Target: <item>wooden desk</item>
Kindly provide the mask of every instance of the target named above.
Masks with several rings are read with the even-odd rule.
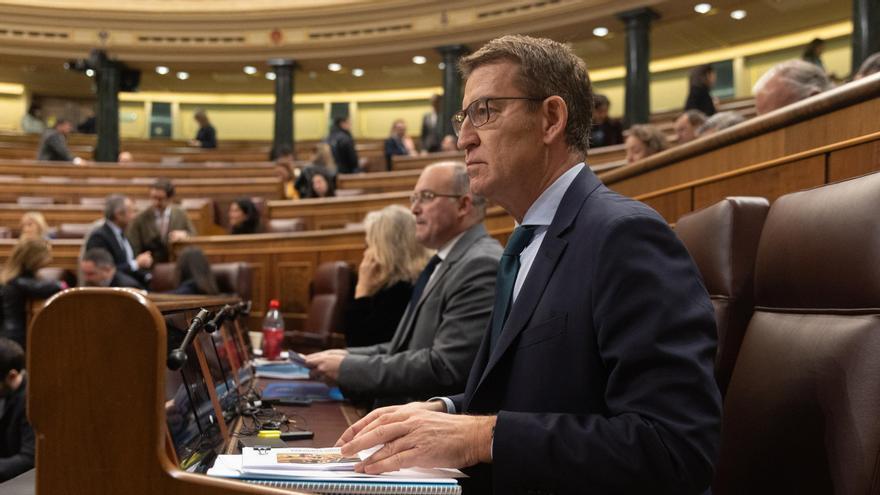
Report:
[[[25,160],[8,160],[0,160],[0,175],[32,177],[54,176],[63,177],[142,178],[154,180],[161,177],[176,179],[187,178],[277,177],[274,165],[269,162],[241,163],[162,164],[152,163],[134,163],[130,164],[108,163],[91,163],[80,165],[64,162]]]

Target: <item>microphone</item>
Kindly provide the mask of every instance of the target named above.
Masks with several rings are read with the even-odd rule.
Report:
[[[167,367],[173,371],[179,370],[185,363],[187,359],[186,349],[190,344],[199,330],[204,326],[210,316],[210,312],[206,309],[202,308],[197,315],[193,318],[187,331],[184,339],[179,348],[175,349],[169,353],[167,360]]]
[[[220,328],[222,324],[226,319],[229,316],[234,312],[234,307],[228,304],[216,313],[213,319],[209,321],[204,324],[205,331],[208,333],[213,333]]]
[[[242,301],[231,307],[232,311],[230,317],[231,319],[235,320],[243,316],[248,316],[250,312],[252,304],[251,301]]]

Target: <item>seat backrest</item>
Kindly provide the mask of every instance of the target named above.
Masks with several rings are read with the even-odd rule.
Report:
[[[715,494],[831,494],[880,494],[880,288],[880,173],[780,197],[771,207],[759,243],[755,273],[755,310],[743,342],[725,400],[720,457],[714,490]]]
[[[326,262],[319,265],[312,280],[311,289],[312,296],[304,329],[305,331],[327,336],[334,332],[342,332],[343,315],[348,301],[351,296],[353,274],[348,264],[342,261]]]
[[[243,301],[252,301],[253,271],[251,265],[245,262],[229,262],[227,263],[215,263],[211,264],[211,269],[221,293],[233,293],[239,295]]]
[[[61,223],[56,231],[56,238],[63,239],[83,239],[90,233],[93,228],[93,223]]]
[[[268,225],[267,232],[274,233],[293,232],[297,232],[305,230],[305,222],[300,218],[287,218],[283,219],[268,219]]]
[[[11,230],[7,227],[3,226],[0,226],[0,238],[5,239],[12,238],[12,234]]]
[[[158,263],[154,263],[151,269],[150,291],[159,292],[166,292],[175,289],[178,284],[175,271],[176,263],[172,262],[160,262]]]
[[[770,204],[764,197],[729,197],[714,205],[686,215],[679,219],[675,227],[676,232],[687,248],[699,269],[715,310],[718,333],[718,346],[715,363],[715,378],[723,395],[726,391],[746,328],[753,311],[753,280],[755,260],[759,239]]]
[[[52,197],[30,196],[19,196],[16,201],[18,205],[25,206],[38,206],[51,205],[54,203],[54,199]]]

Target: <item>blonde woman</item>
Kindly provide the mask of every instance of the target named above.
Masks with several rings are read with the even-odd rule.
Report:
[[[34,211],[23,213],[20,223],[20,233],[19,240],[34,239],[49,239],[50,235],[49,231],[49,227],[42,213]]]
[[[349,347],[372,345],[390,341],[411,297],[414,282],[426,264],[432,253],[417,242],[415,235],[415,219],[409,210],[399,205],[393,205],[368,214],[365,220],[366,240],[367,247],[360,265],[354,299],[349,305],[345,319],[346,340]]]
[[[65,288],[64,282],[40,280],[36,278],[36,272],[50,263],[51,259],[50,245],[45,239],[22,239],[15,247],[0,273],[0,282],[2,286],[3,323],[0,336],[9,338],[15,341],[25,348],[26,344],[26,312],[28,299],[45,299]]]

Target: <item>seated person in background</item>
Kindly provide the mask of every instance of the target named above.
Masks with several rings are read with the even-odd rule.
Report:
[[[0,410],[0,483],[9,480],[33,468],[35,453],[35,437],[26,415],[26,392],[25,353],[20,345],[8,338],[0,338]]]
[[[334,123],[327,140],[327,143],[330,148],[335,163],[339,173],[353,173],[360,172],[359,161],[354,140],[351,134],[351,122],[349,116],[334,118]]]
[[[237,199],[230,204],[228,212],[228,219],[229,233],[233,235],[257,233],[260,225],[260,213],[253,201],[245,197]]]
[[[219,290],[212,272],[210,264],[201,249],[197,247],[187,247],[181,253],[177,261],[176,268],[176,278],[179,282],[178,287],[168,292],[174,294],[199,295],[214,295],[219,294]]]
[[[439,151],[445,152],[458,151],[457,144],[457,139],[452,135],[446,135],[443,139],[441,143],[441,150]]]
[[[415,216],[417,241],[424,247],[439,250],[420,274],[407,307],[390,342],[366,347],[327,350],[305,356],[314,376],[341,387],[346,396],[374,400],[374,406],[399,404],[418,398],[425,399],[450,391],[461,391],[488,323],[493,304],[496,274],[502,250],[497,241],[490,237],[482,223],[485,216],[485,200],[470,193],[467,171],[462,163],[441,163],[427,166],[420,175],[411,200],[411,210]]]
[[[132,153],[128,151],[123,151],[119,153],[117,161],[119,163],[133,163],[134,159]]]
[[[396,119],[393,123],[389,137],[384,141],[384,151],[386,162],[386,169],[390,171],[392,168],[392,156],[399,155],[405,156],[410,155],[416,155],[415,147],[411,138],[406,135],[406,122],[402,119]]]
[[[432,254],[416,240],[416,221],[411,212],[399,205],[391,205],[377,211],[370,212],[364,220],[366,247],[359,269],[354,298],[348,305],[344,322],[347,346],[352,347],[374,345],[390,341],[412,295],[413,284]]]
[[[20,242],[14,247],[0,274],[3,314],[4,318],[0,335],[15,341],[24,348],[26,347],[27,325],[26,318],[28,301],[32,299],[45,299],[67,287],[63,282],[41,280],[36,278],[37,271],[50,263],[51,259],[50,245],[45,239],[28,239]]]
[[[599,94],[595,94],[593,98],[592,126],[590,133],[590,144],[591,148],[620,144],[623,143],[623,128],[621,122],[617,119],[613,119],[609,117],[610,102],[606,96]]]
[[[34,239],[47,239],[51,238],[48,225],[42,213],[35,211],[31,211],[23,214],[20,223],[20,231],[19,240]]]
[[[677,144],[684,144],[697,138],[697,131],[707,118],[705,114],[698,110],[691,109],[684,112],[674,121],[674,128],[677,138]]]
[[[153,259],[150,251],[141,252],[136,254],[125,233],[134,216],[134,206],[132,200],[122,195],[112,195],[107,198],[104,211],[105,219],[103,225],[90,233],[83,249],[87,251],[93,248],[102,248],[109,252],[113,258],[117,270],[134,278],[143,286],[147,286],[151,275],[149,271],[153,264]]]
[[[875,73],[880,72],[880,51],[870,56],[864,60],[854,78],[856,80],[863,78]]]
[[[86,117],[77,127],[77,132],[84,134],[96,134],[96,116],[94,110],[88,109],[86,113]]]
[[[628,164],[641,160],[666,149],[669,146],[664,133],[654,126],[650,125],[639,124],[630,127],[625,143],[626,151],[626,159]]]
[[[689,110],[693,109],[701,111],[705,116],[712,116],[717,112],[715,102],[711,94],[711,89],[715,84],[717,76],[711,64],[706,64],[693,68],[690,72],[689,81],[690,87],[684,109]]]
[[[202,148],[217,148],[217,140],[216,131],[210,122],[204,110],[200,109],[195,112],[194,118],[200,127],[194,140],[190,141],[190,144],[194,146],[199,146]]]
[[[72,130],[72,123],[66,119],[60,118],[56,122],[53,128],[44,131],[39,142],[36,160],[47,161],[66,161],[78,164],[83,163],[82,159],[73,155],[69,149],[67,143],[67,137]]]
[[[274,163],[276,172],[284,187],[284,194],[286,199],[294,199],[298,198],[294,183],[295,178],[299,171],[295,166],[295,161],[293,152],[289,146],[282,146],[277,149]]]
[[[89,287],[126,287],[140,289],[146,288],[139,281],[125,273],[118,271],[111,253],[103,248],[92,248],[87,250],[80,261],[80,286]]]
[[[814,64],[800,60],[790,60],[776,65],[763,74],[754,86],[753,91],[755,98],[757,115],[761,115],[797,102],[830,89],[832,84],[825,72]]]
[[[697,136],[700,137],[713,134],[719,131],[733,126],[745,121],[745,118],[737,112],[729,111],[717,113],[708,118],[704,124],[697,130]]]
[[[316,146],[315,155],[312,163],[301,170],[295,182],[295,186],[300,198],[310,198],[331,196],[335,195],[335,169],[334,160],[329,146],[325,143],[320,143]],[[325,180],[328,187],[327,191],[319,194],[315,189],[316,182],[312,179],[317,175],[322,175]]]
[[[149,191],[151,206],[138,214],[127,228],[126,233],[135,254],[150,252],[154,262],[166,262],[170,259],[169,252],[170,244],[196,234],[195,228],[183,208],[172,203],[175,190],[174,186],[170,180],[162,178],[155,181]]]
[[[323,174],[319,172],[312,175],[310,180],[311,184],[312,197],[318,198],[335,196],[335,189],[332,185],[331,180],[329,179]]]
[[[42,117],[42,109],[40,103],[31,103],[27,112],[21,119],[21,127],[23,132],[27,134],[42,134],[46,129],[46,124]]]

